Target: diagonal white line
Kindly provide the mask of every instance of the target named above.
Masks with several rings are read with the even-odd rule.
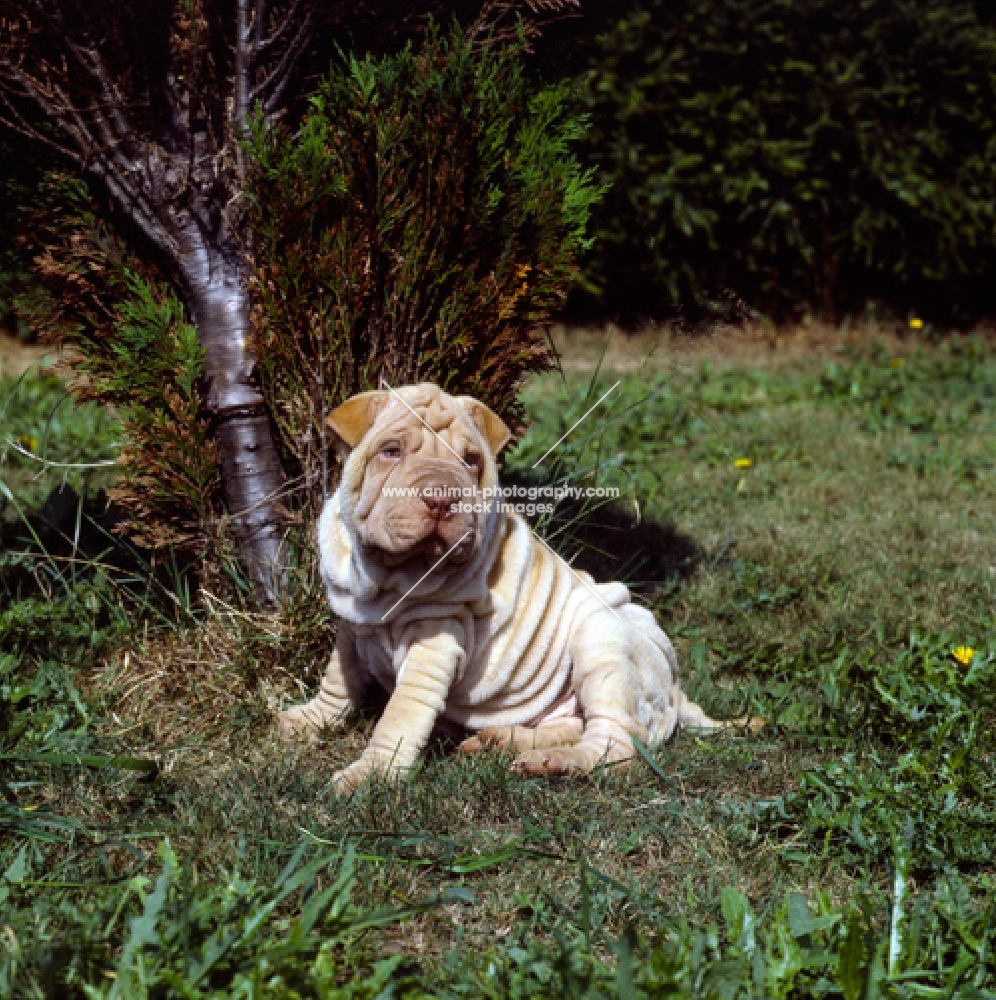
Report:
[[[562,560],[573,575],[614,615],[621,620],[621,616],[619,616],[615,609],[608,605],[605,601],[583,577],[572,568],[566,560]],[[534,536],[557,558],[561,558],[545,541],[541,536],[533,532]]]
[[[530,468],[534,469],[538,466],[569,436],[599,405],[621,384],[621,380],[615,383],[569,430]]]
[[[452,553],[473,531],[468,530],[423,576],[382,616],[381,621],[384,621],[388,615],[392,612]]]
[[[5,440],[6,444],[24,456],[48,467],[61,468],[99,468],[112,466],[118,464],[119,459],[106,460],[90,463],[66,463],[47,460],[25,448],[11,438],[6,436]]]
[[[381,385],[389,391],[428,429],[436,436],[440,443],[453,453],[464,466],[469,469],[470,467],[463,457],[458,454],[409,404],[404,400],[396,390],[386,383],[386,379],[381,378]]]

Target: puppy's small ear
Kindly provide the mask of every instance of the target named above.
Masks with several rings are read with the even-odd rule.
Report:
[[[496,456],[508,442],[513,434],[502,419],[481,402],[471,397],[459,397],[461,402],[487,443],[492,454]]]
[[[327,423],[339,438],[350,448],[355,448],[370,429],[379,414],[389,400],[390,392],[376,390],[361,393],[349,399],[334,410],[328,417]]]

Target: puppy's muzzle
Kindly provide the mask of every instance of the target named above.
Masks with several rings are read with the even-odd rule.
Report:
[[[429,516],[437,521],[451,520],[457,509],[458,498],[446,492],[445,488],[431,485],[419,496]]]
[[[433,550],[441,546],[445,549],[455,545],[449,560],[457,564],[469,557],[473,551],[477,519],[472,510],[473,501],[478,498],[475,484],[456,471],[444,470],[431,470],[415,479],[413,483],[418,492],[426,523],[426,534]]]

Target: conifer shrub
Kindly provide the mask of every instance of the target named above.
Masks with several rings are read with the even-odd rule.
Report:
[[[426,381],[481,399],[517,428],[523,417],[516,393],[526,373],[550,366],[551,353],[539,330],[563,301],[576,271],[575,258],[588,244],[585,234],[590,208],[601,192],[570,150],[585,128],[585,119],[570,111],[567,84],[531,90],[521,67],[521,44],[431,27],[421,48],[410,44],[393,56],[343,59],[334,66],[298,130],[252,131],[246,208],[254,235],[255,337],[261,383],[279,432],[289,469],[303,477],[311,500],[319,500],[335,481],[328,463],[327,414],[337,403],[361,390]]]
[[[612,190],[596,211],[596,245],[585,266],[586,301],[610,312],[662,314],[709,309],[735,298],[777,317],[812,310],[833,318],[875,303],[901,314],[909,309],[941,322],[967,322],[992,311],[991,283],[996,257],[996,25],[985,5],[955,0],[864,0],[843,4],[827,0],[639,0],[625,3],[596,40],[580,20],[575,43],[590,52],[584,104],[593,118],[585,153]]]

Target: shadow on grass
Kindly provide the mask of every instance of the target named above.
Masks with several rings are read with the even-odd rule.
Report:
[[[575,569],[588,572],[598,582],[620,581],[636,594],[647,598],[663,586],[674,587],[690,578],[704,557],[703,549],[693,538],[679,530],[673,523],[643,516],[622,502],[565,498],[557,504],[555,512],[540,525],[538,516],[526,517],[533,527],[539,527],[542,535]],[[520,470],[510,470],[501,476],[502,486],[527,488],[546,485],[545,480]],[[541,497],[538,502],[551,502]]]
[[[48,593],[39,575],[65,582],[95,581],[100,573],[109,574],[116,584],[134,594],[147,594],[152,578],[172,593],[181,577],[192,585],[193,558],[170,551],[168,557],[151,562],[149,552],[136,548],[119,530],[129,519],[122,509],[109,500],[104,490],[77,492],[72,485],[64,483],[52,488],[39,506],[26,512],[17,520],[0,525],[0,555],[9,555],[0,568],[0,592],[15,601]]]
[[[40,505],[20,518],[0,526],[0,550],[16,550],[63,559],[73,557],[82,563],[95,560],[119,570],[136,571],[139,563],[130,547],[114,534],[114,530],[125,518],[122,512],[110,503],[103,488],[82,496],[68,483],[53,487]]]

